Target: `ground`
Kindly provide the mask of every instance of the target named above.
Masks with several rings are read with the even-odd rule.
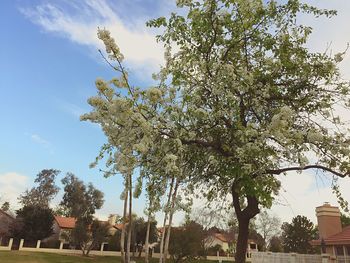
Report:
[[[48,253],[43,253],[11,251],[0,251],[0,263],[113,263],[120,263],[121,261],[119,257],[105,256],[98,256],[86,258],[81,256],[73,255],[67,255]],[[215,263],[215,261],[199,260],[195,263]],[[144,259],[135,259],[136,263],[144,263]],[[157,263],[160,261],[157,259],[152,259],[149,263]]]
[[[0,251],[0,263],[83,263],[87,262],[94,263],[109,263],[111,262],[116,263],[121,261],[115,257],[94,257],[88,258],[80,256],[75,256],[58,254],[44,253],[23,252],[13,251],[7,252],[9,251]]]

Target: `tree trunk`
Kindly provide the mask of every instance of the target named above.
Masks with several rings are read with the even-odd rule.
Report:
[[[246,263],[246,255],[248,242],[249,230],[249,225],[250,219],[254,218],[260,211],[258,205],[259,207],[259,202],[255,196],[246,196],[247,204],[245,208],[241,210],[239,190],[238,192],[236,188],[238,186],[237,182],[232,184],[231,192],[233,200],[233,206],[235,210],[238,219],[239,227],[236,251],[235,258],[235,263]]]
[[[238,219],[239,226],[239,230],[237,244],[236,250],[235,261],[237,263],[245,263],[246,261],[246,256],[248,240],[249,232],[249,223],[250,219],[242,218],[240,219]]]
[[[171,207],[169,216],[169,220],[168,229],[166,233],[165,247],[164,250],[164,262],[166,262],[168,254],[169,243],[170,239],[171,229],[172,221],[174,212],[175,204],[177,193],[178,188],[179,184],[179,181],[177,180],[175,185],[173,194],[172,196]]]
[[[149,237],[151,222],[151,216],[149,215],[148,217],[147,228],[145,242],[145,263],[149,263]]]
[[[127,251],[126,256],[127,260],[126,263],[130,263],[130,252],[131,240],[132,222],[132,175],[130,172],[129,177],[129,219],[128,232],[127,247]]]
[[[173,177],[170,184],[170,187],[168,195],[168,201],[167,199],[166,209],[164,215],[163,226],[162,230],[163,229],[160,246],[160,254],[159,263],[163,263],[163,259],[164,243],[166,231],[166,224],[168,213],[168,209],[170,205],[172,193],[173,185],[174,185],[175,177]]]
[[[126,220],[127,213],[128,195],[129,192],[127,184],[126,183],[125,192],[124,202],[123,217],[123,224],[122,229],[120,242],[121,254],[122,262],[125,263],[126,263],[125,252],[125,235],[127,219]]]

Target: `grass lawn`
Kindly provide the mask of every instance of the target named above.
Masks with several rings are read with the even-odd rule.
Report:
[[[0,251],[0,263],[113,263],[121,263],[120,257],[110,256],[98,256],[84,257],[77,255],[67,255],[50,253],[46,253],[15,251]],[[217,263],[217,261],[201,260],[197,260],[188,263]],[[144,258],[136,258],[132,259],[138,263],[144,263]],[[158,263],[159,259],[154,258],[150,259],[150,263]],[[227,262],[223,261],[223,263],[235,263],[233,262]],[[172,260],[168,260],[167,262],[172,263]]]
[[[17,251],[0,251],[0,263],[85,263],[89,262],[90,263],[119,263],[121,262],[119,257],[106,256],[84,257],[76,255],[66,255],[50,253],[21,252]]]

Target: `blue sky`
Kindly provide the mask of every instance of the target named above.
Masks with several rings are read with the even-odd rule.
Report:
[[[137,85],[148,86],[151,82],[151,73],[156,71],[162,62],[163,50],[154,40],[155,32],[143,26],[148,19],[167,14],[175,7],[173,1],[167,0],[54,0],[1,0],[0,5],[0,25],[1,29],[0,46],[0,121],[1,125],[0,148],[0,196],[14,204],[19,193],[31,186],[35,176],[43,168],[53,168],[61,170],[60,180],[68,170],[87,182],[91,182],[105,193],[106,204],[99,214],[103,218],[112,213],[122,213],[122,206],[119,198],[122,188],[122,182],[119,176],[105,179],[97,169],[89,169],[89,163],[93,161],[105,139],[104,135],[96,125],[79,121],[79,115],[90,110],[86,99],[95,94],[94,80],[99,77],[106,79],[112,78],[114,73],[103,61],[96,50],[103,47],[96,36],[97,26],[109,28],[125,56],[127,65],[132,73],[132,81]],[[280,200],[283,204],[274,206],[273,211],[286,220],[298,214],[305,214],[315,221],[313,208],[326,200],[336,204],[335,199],[330,193],[327,178],[323,181],[311,173],[305,173],[302,178],[295,173],[281,179],[285,183]],[[309,45],[312,50],[324,50],[330,41],[335,51],[343,50],[350,41],[350,0],[314,0],[308,2],[320,6],[339,10],[339,16],[330,21],[302,18],[315,27],[315,32]],[[350,76],[348,55],[342,67],[345,78]],[[142,197],[135,207],[137,214],[142,214],[143,202]],[[344,189],[350,185],[344,180]],[[350,201],[350,194],[345,195]],[[345,116],[349,115],[345,112],[341,112]]]

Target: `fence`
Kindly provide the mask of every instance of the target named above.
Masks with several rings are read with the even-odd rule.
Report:
[[[64,243],[62,242],[59,243],[58,247],[54,248],[53,247],[47,248],[48,247],[43,248],[42,245],[41,240],[38,240],[35,246],[29,246],[31,247],[26,246],[26,244],[23,239],[21,239],[19,245],[19,251],[38,252],[54,253],[69,254],[81,254],[82,252],[81,250],[71,249],[64,248]],[[106,243],[102,243],[99,250],[92,250],[90,251],[90,255],[101,256],[121,256],[121,252],[119,251],[110,251],[104,250],[105,246]],[[234,257],[218,256],[207,256],[206,259],[212,261],[226,262],[230,262],[234,261]],[[158,258],[160,257],[160,253],[156,253],[152,252],[150,256],[153,258]],[[8,249],[6,250],[11,250],[12,243],[7,247]],[[251,258],[247,258],[247,262],[251,262]],[[146,253],[141,253],[141,256],[144,257]]]
[[[300,254],[294,253],[282,253],[262,252],[252,252],[252,263],[350,263],[350,256],[339,256],[335,257],[327,254],[317,255]]]
[[[0,250],[3,250],[1,251],[6,250],[11,250],[13,244],[13,240],[12,238],[8,240],[8,242],[7,246],[3,245],[1,241],[0,243]]]

